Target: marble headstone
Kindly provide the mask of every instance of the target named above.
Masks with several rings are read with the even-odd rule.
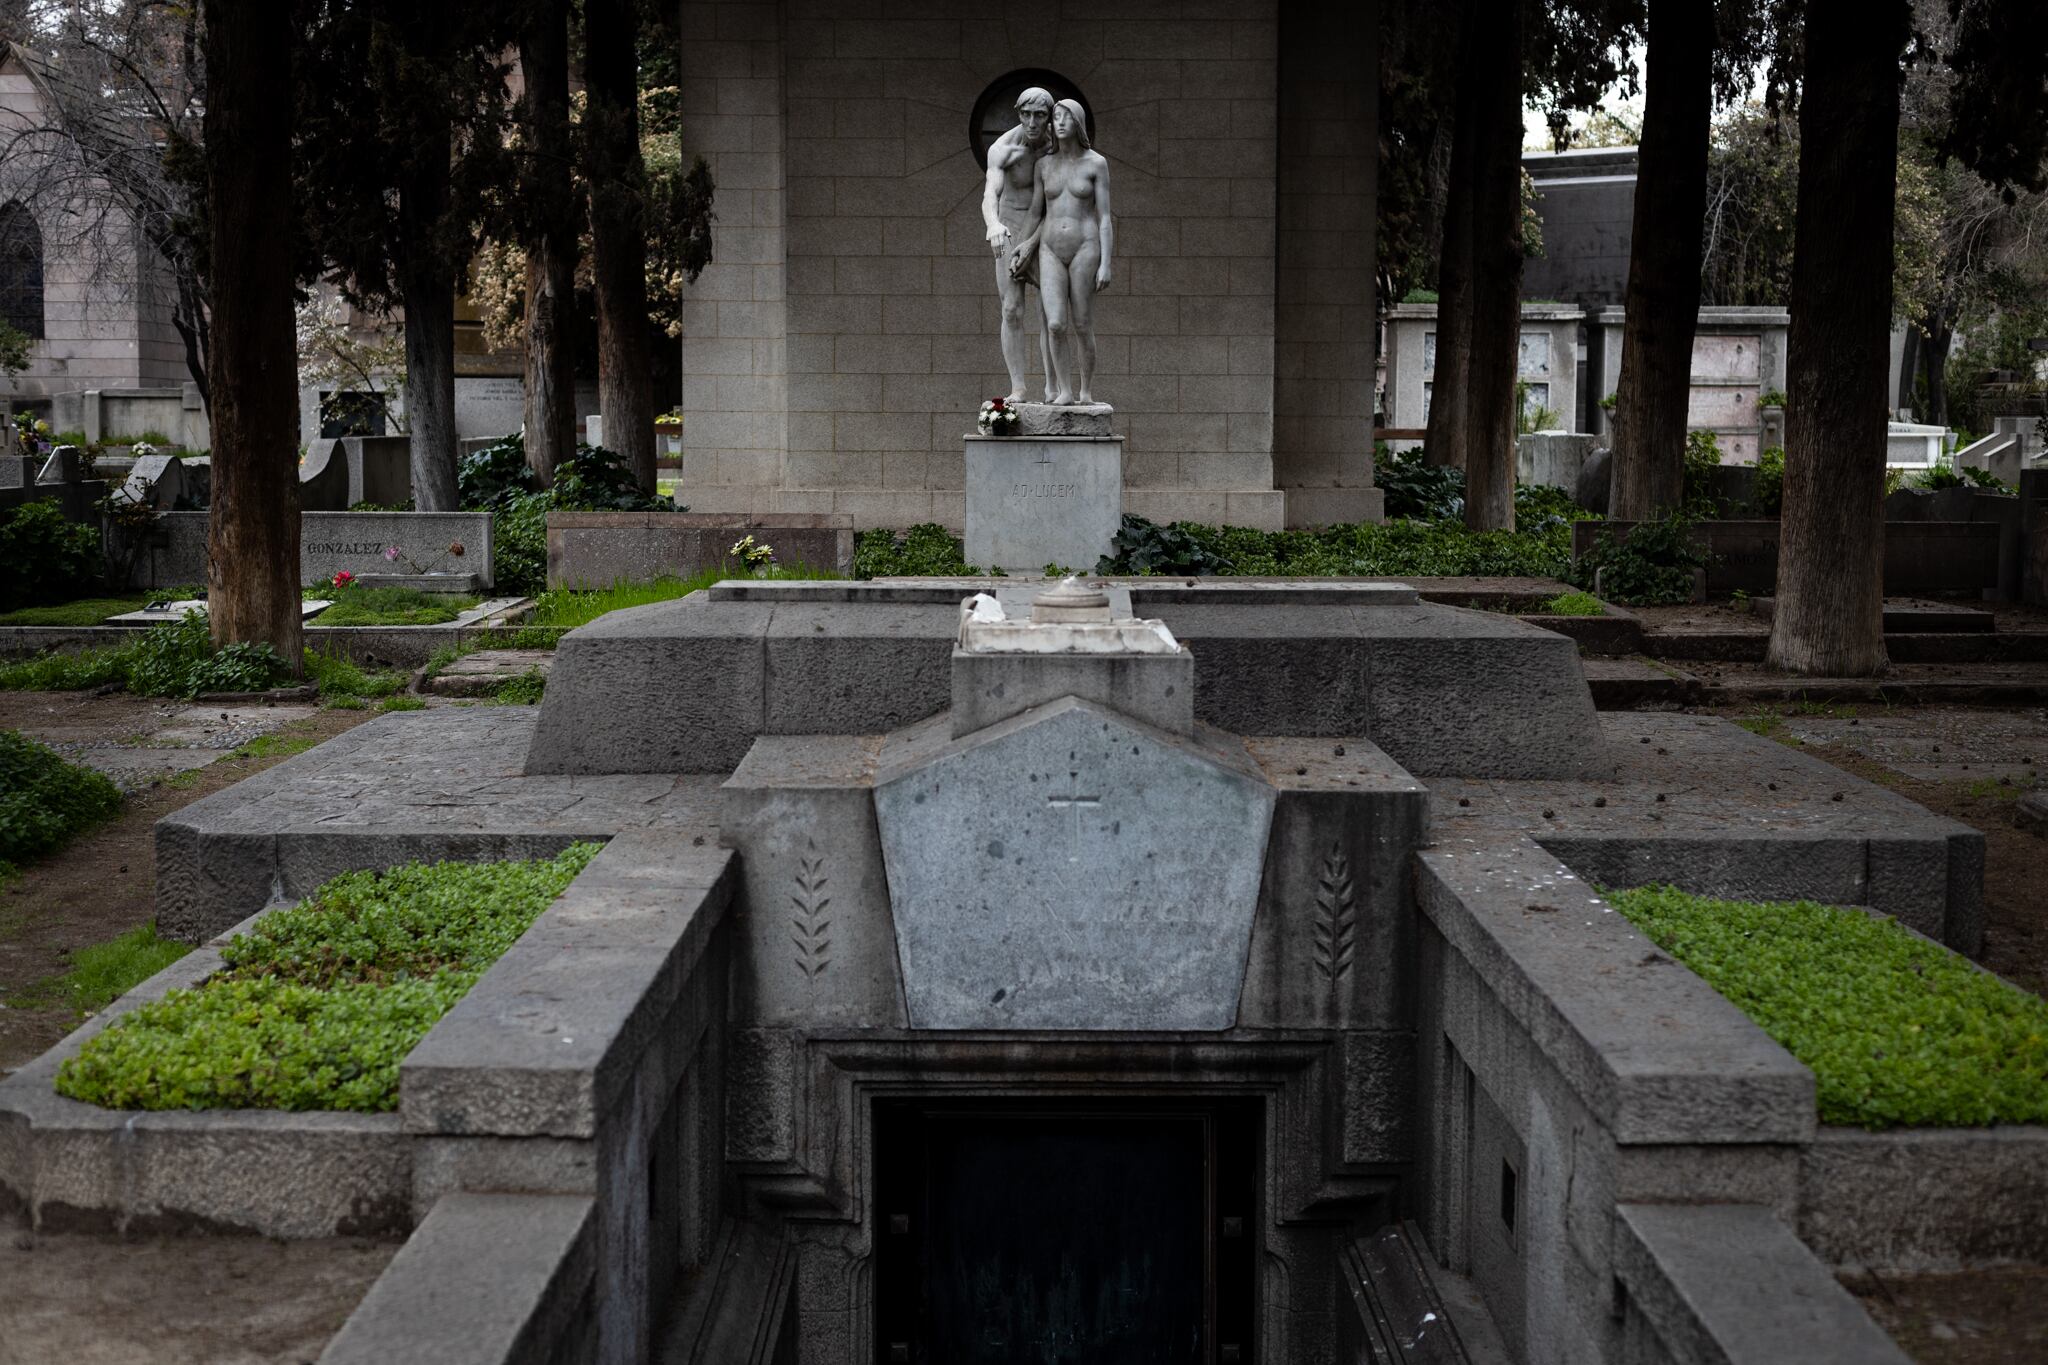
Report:
[[[1272,787],[1246,762],[1068,696],[922,753],[882,754],[874,799],[911,1026],[942,1029],[1222,1030],[1235,1022],[1274,799]]]

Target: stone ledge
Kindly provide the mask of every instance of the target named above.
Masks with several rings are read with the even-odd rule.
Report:
[[[57,1068],[121,1016],[176,989],[195,987],[221,968],[219,944],[254,925],[259,913],[133,988],[43,1055],[0,1082],[0,1188],[13,1193],[39,1226],[140,1231],[227,1230],[283,1238],[386,1233],[410,1226],[411,1153],[395,1115],[261,1110],[147,1111],[112,1110],[62,1097],[53,1090]]]
[[[1418,907],[1620,1144],[1791,1143],[1809,1141],[1816,1128],[1813,1074],[1711,987],[1663,953],[1591,893],[1592,889],[1528,837],[1506,836],[1484,843],[1464,839],[1417,854]]]
[[[400,1113],[408,1133],[592,1139],[629,1084],[650,1037],[688,984],[730,902],[736,879],[735,855],[721,848],[678,844],[674,835],[637,830],[618,835],[402,1062]]]
[[[299,898],[341,871],[385,868],[414,860],[482,860],[552,856],[576,840],[606,840],[623,830],[645,827],[699,834],[712,822],[716,779],[668,775],[584,777],[526,776],[520,770],[539,718],[534,708],[439,708],[381,717],[163,818],[156,827],[157,908],[161,931],[189,941],[207,936],[278,897]]]
[[[1742,1204],[1666,1205],[1623,1203],[1616,1210],[1616,1274],[1628,1292],[1628,1303],[1656,1335],[1668,1360],[1723,1362],[1727,1365],[1774,1365],[1793,1360],[1806,1365],[1908,1365],[1908,1359],[1804,1245],[1765,1208]]]
[[[1854,1128],[1824,1127],[1800,1156],[1799,1234],[1827,1263],[1908,1272],[1942,1272],[1991,1263],[2048,1261],[2048,1129],[2038,1125],[2003,1125],[1985,1128],[1900,1129],[1875,1132]]]
[[[457,1194],[444,1197],[388,1266],[319,1358],[322,1365],[383,1365],[395,1361],[433,1361],[440,1365],[539,1365],[584,1358],[597,1330],[591,1303],[599,1257],[596,1203],[589,1197],[510,1194]]]

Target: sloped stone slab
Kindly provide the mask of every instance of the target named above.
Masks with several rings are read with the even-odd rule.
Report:
[[[1275,793],[1241,753],[1160,732],[1088,703],[1067,697],[929,750],[909,740],[883,753],[875,799],[912,1027],[934,1029],[1221,1030],[1235,1021]],[[926,729],[917,736],[926,745],[944,732]]]

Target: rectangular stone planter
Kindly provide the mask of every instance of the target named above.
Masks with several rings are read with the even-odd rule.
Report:
[[[731,554],[731,547],[746,535],[773,548],[776,563],[851,575],[855,539],[850,514],[782,514],[767,519],[731,513],[579,512],[547,515],[548,579],[549,588],[593,589],[666,577],[690,578],[710,569],[742,570]]]

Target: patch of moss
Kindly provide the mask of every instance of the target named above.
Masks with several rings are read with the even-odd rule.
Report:
[[[196,988],[171,992],[124,1015],[58,1069],[58,1093],[113,1109],[260,1108],[381,1112],[397,1107],[399,1064],[425,1034],[597,854],[598,844],[577,844],[548,860],[478,864],[413,864],[380,873],[352,872],[330,881],[299,905],[273,912],[223,947],[223,970]]]
[[[1605,893],[1610,904],[1660,947],[1706,980],[1816,1074],[1819,1117],[1824,1123],[1880,1129],[1904,1126],[1967,1126],[2048,1122],[2048,1001],[2018,989],[1884,917],[1810,902],[1754,903],[1717,900],[1655,886]]]

